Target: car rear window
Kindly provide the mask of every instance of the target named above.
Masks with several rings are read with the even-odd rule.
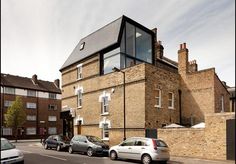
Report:
[[[164,141],[160,140],[155,140],[156,146],[159,147],[168,147],[166,143]]]

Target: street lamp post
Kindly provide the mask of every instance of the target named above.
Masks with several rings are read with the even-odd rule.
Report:
[[[123,73],[123,86],[124,84],[123,89],[123,95],[124,93],[123,100],[123,114],[124,126],[124,130],[123,128],[124,132],[124,136],[123,140],[126,140],[126,115],[125,100],[125,72],[124,72],[119,69],[115,67],[112,69],[114,72],[119,72]]]

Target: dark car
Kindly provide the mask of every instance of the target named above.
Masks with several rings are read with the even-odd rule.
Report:
[[[68,137],[60,135],[52,135],[48,137],[44,142],[44,147],[45,149],[54,148],[58,151],[59,151],[63,149],[68,149],[70,145],[70,139]]]
[[[94,136],[86,135],[75,135],[71,140],[69,149],[69,153],[78,152],[87,153],[88,156],[99,155],[108,155],[109,147],[108,145],[103,142],[100,138]]]

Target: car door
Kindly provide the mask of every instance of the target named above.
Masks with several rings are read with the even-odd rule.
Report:
[[[47,147],[52,147],[52,144],[53,136],[49,136],[46,141],[46,144],[49,146]]]
[[[147,148],[147,140],[143,139],[136,139],[132,150],[134,152],[130,155],[132,155],[132,159],[135,159],[140,160],[141,158],[142,152],[146,150]]]
[[[54,135],[52,141],[51,139],[51,144],[52,146],[50,147],[56,148],[57,147],[58,137],[59,136]]]
[[[79,145],[79,150],[82,152],[87,152],[88,147],[88,143],[89,144],[87,139],[86,136],[80,136],[79,141],[79,143],[78,147]]]
[[[73,151],[79,151],[79,136],[77,135],[78,136],[74,136],[72,139],[70,144],[71,144]]]
[[[118,146],[117,150],[118,152],[118,157],[123,158],[129,159],[133,159],[132,156],[133,151],[132,153],[132,147],[134,147],[134,144],[135,140],[133,139],[128,139],[126,140]]]

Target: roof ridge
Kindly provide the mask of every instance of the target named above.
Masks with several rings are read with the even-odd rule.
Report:
[[[84,37],[80,39],[80,41],[95,33],[109,25],[122,18],[126,16],[124,15],[122,15],[122,16],[105,25],[106,26],[103,26],[91,33]]]

